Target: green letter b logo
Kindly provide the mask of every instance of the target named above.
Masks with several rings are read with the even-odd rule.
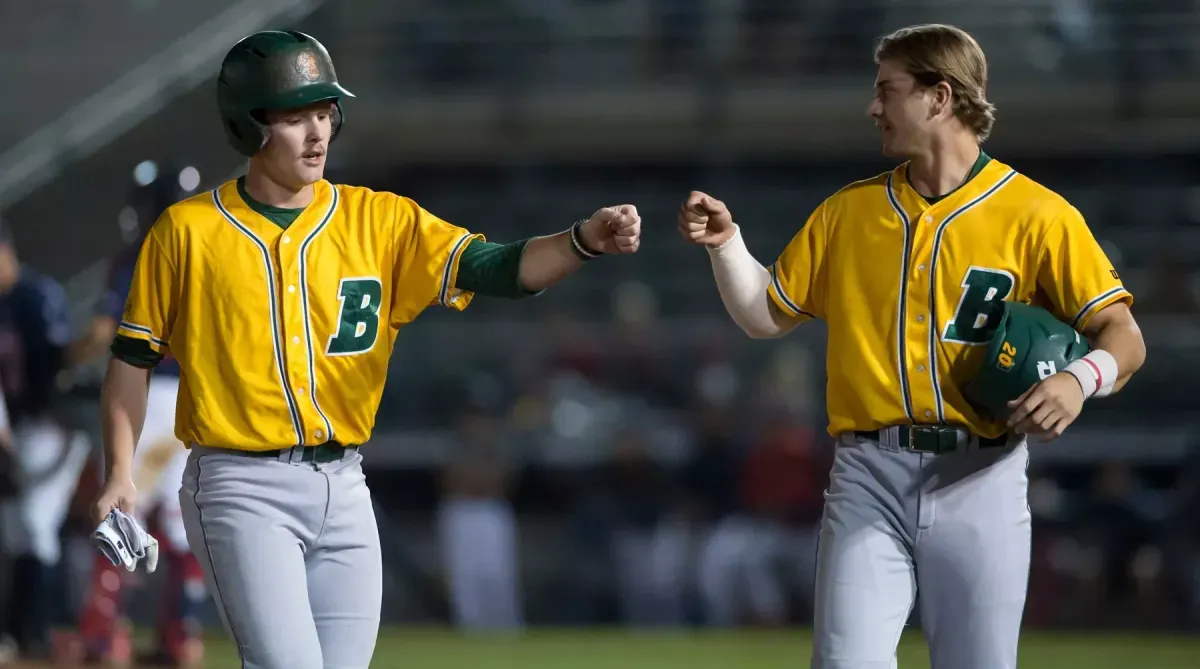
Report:
[[[1006,298],[1014,287],[1014,278],[1009,272],[972,266],[968,270],[962,282],[963,291],[953,318],[947,325],[943,333],[943,340],[969,344],[980,344],[988,342],[991,334],[988,328],[990,317],[998,303]]]
[[[379,329],[379,312],[381,307],[382,287],[380,280],[375,278],[351,278],[341,280],[338,293],[341,307],[337,333],[330,338],[327,347],[326,354],[331,356],[359,354],[369,350],[375,345]]]

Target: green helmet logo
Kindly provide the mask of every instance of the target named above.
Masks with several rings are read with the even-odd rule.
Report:
[[[268,131],[263,119],[263,111],[291,109],[326,100],[334,103],[332,139],[338,134],[344,119],[340,98],[355,96],[339,84],[332,60],[322,44],[306,34],[294,31],[263,31],[243,38],[229,51],[222,64],[217,85],[218,106],[225,134],[233,147],[245,156],[254,156],[268,140]]]

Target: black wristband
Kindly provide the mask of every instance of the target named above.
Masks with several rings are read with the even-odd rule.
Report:
[[[569,232],[570,242],[572,250],[581,260],[585,262],[604,254],[600,252],[590,249],[585,243],[580,232],[580,228],[586,221],[586,219],[581,219],[572,225]]]

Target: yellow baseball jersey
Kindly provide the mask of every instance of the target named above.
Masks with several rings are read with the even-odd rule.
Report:
[[[313,201],[286,231],[255,212],[239,195],[235,180],[170,207],[153,226],[142,245],[118,334],[144,340],[158,353],[173,352],[181,368],[175,435],[185,443],[246,450],[266,450],[326,443],[361,444],[370,437],[397,331],[432,304],[463,310],[474,295],[454,288],[461,252],[476,236],[433,215],[408,198],[354,187],[317,182]]]
[[[1096,311],[1116,302],[1133,300],[1079,213],[1066,199],[993,159],[977,175],[952,194],[931,205],[910,186],[904,165],[889,173],[848,186],[822,202],[771,267],[770,297],[783,312],[802,320],[818,317],[828,323],[827,394],[830,433],[873,430],[895,424],[947,424],[964,426],[985,438],[1004,434],[1004,423],[981,416],[965,399],[959,388],[979,369],[988,339],[989,304],[1001,299],[1041,305],[1079,330]]]

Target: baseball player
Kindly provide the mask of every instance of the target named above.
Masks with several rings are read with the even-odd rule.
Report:
[[[437,527],[452,616],[459,629],[466,631],[516,630],[523,626],[523,609],[520,590],[517,516],[508,496],[514,477],[505,464],[499,432],[489,417],[482,413],[466,412],[460,428],[461,438],[443,473],[443,496],[437,512]]]
[[[322,44],[303,33],[267,31],[242,39],[226,55],[218,78],[217,103],[229,142],[250,161],[244,176],[170,207],[150,230],[141,248],[101,395],[107,477],[93,513],[98,524],[112,508],[136,509],[133,456],[145,419],[151,368],[172,352],[181,368],[175,434],[190,450],[180,497],[187,537],[204,570],[206,582],[245,667],[300,669],[325,667],[366,668],[372,656],[380,619],[382,572],[379,535],[358,449],[369,439],[397,332],[432,304],[463,311],[476,293],[513,298],[539,293],[602,254],[632,254],[640,243],[640,219],[632,205],[604,208],[560,233],[500,246],[437,217],[406,197],[324,181],[325,155],[342,126],[342,104],[351,94],[339,84],[331,59]]]
[[[132,461],[134,486],[141,492],[136,518],[144,524],[150,512],[156,510],[159,530],[156,534],[166,558],[168,584],[164,589],[156,647],[145,659],[166,666],[194,666],[202,660],[203,650],[200,616],[207,599],[201,568],[188,544],[178,497],[188,452],[175,436],[176,399],[179,391],[179,364],[169,352],[153,370],[147,401],[145,423]],[[98,552],[80,618],[80,647],[72,651],[82,651],[85,660],[127,664],[133,658],[128,626],[123,620],[123,571]],[[73,364],[85,364],[108,348],[115,336],[133,278],[140,242],[117,255],[112,262],[108,285],[87,330],[72,346]],[[145,175],[131,198],[144,219],[143,232],[170,205],[190,195],[181,187],[177,169],[164,169],[153,175]]]
[[[895,667],[897,642],[920,592],[920,617],[935,669],[1014,668],[1030,558],[1030,516],[1026,500],[1027,434],[1048,440],[1062,434],[1077,417],[1087,399],[1117,393],[1144,362],[1144,344],[1130,311],[1131,297],[1077,210],[1060,196],[980,150],[991,129],[995,110],[985,97],[987,62],[977,42],[964,31],[943,24],[905,28],[883,38],[876,49],[878,72],[869,112],[881,133],[885,155],[904,161],[890,172],[845,187],[822,202],[769,269],[753,258],[726,204],[696,191],[682,205],[678,229],[685,238],[708,249],[720,295],[733,320],[752,338],[780,337],[808,319],[821,318],[828,324],[827,385],[828,431],[839,440],[819,535],[813,666],[826,669]],[[1001,301],[1039,304],[1089,338],[1094,350],[1029,388],[1008,405],[1008,416],[987,416],[965,399],[961,388],[979,369]]]
[[[10,633],[27,659],[45,656],[49,652],[50,614],[53,598],[51,575],[61,557],[60,531],[90,449],[86,437],[63,426],[52,414],[56,377],[64,369],[65,351],[70,335],[64,291],[57,282],[25,266],[18,259],[9,228],[0,221],[0,375],[12,429],[15,458],[22,471],[23,487],[17,497],[1,503],[4,549],[12,558],[10,595],[13,601]]]

